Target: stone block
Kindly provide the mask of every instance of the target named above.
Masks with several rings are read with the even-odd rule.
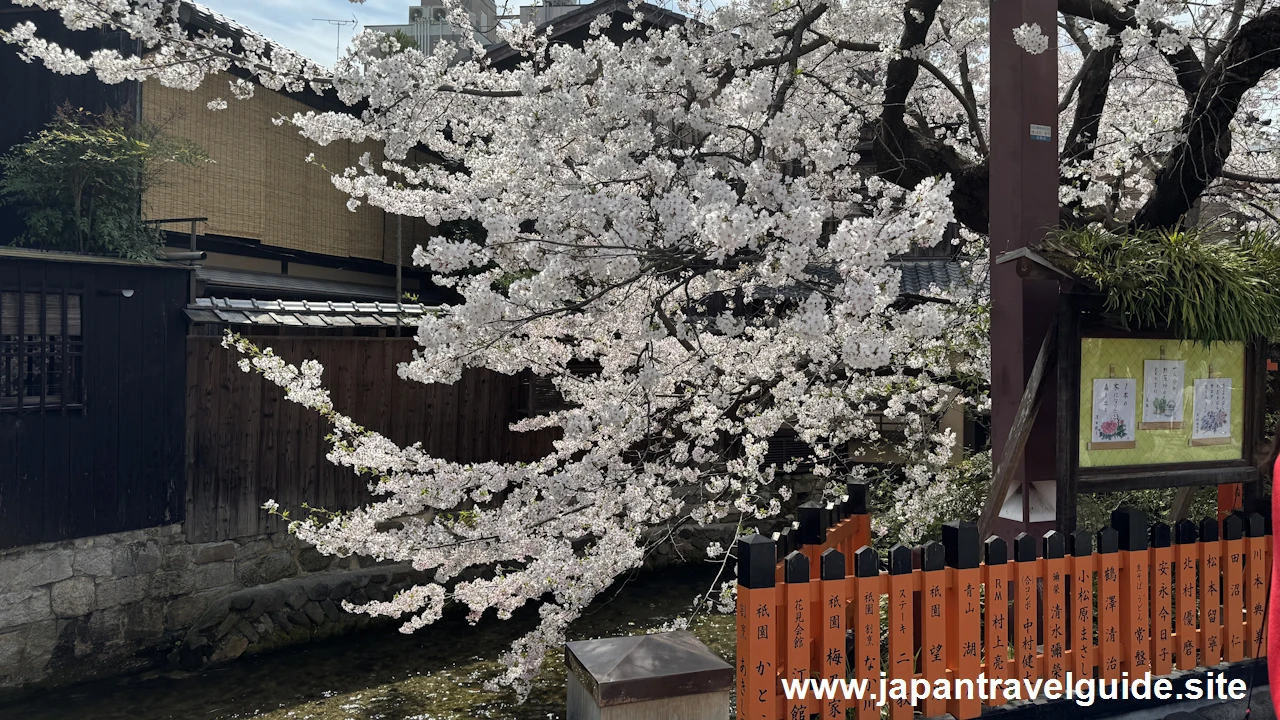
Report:
[[[173,599],[165,608],[165,630],[174,633],[186,631],[196,622],[209,606],[209,596],[193,595]]]
[[[251,561],[262,557],[271,553],[273,549],[271,542],[267,539],[256,539],[243,542],[237,546],[235,556],[237,561]]]
[[[134,569],[136,574],[149,574],[154,573],[160,569],[163,557],[160,545],[157,541],[152,540],[141,546],[136,547],[134,553]]]
[[[60,581],[72,576],[72,560],[75,552],[70,548],[39,551],[18,551],[0,559],[0,594],[18,592]]]
[[[57,624],[55,620],[48,620],[31,625],[27,628],[25,648],[23,654],[23,664],[27,669],[38,671],[42,675],[53,656],[58,641]]]
[[[252,605],[254,601],[254,595],[250,593],[240,593],[230,598],[230,607],[232,611],[241,612],[249,609]]]
[[[124,638],[128,641],[148,641],[160,638],[164,631],[164,622],[165,616],[163,603],[154,601],[143,601],[124,608]]]
[[[307,584],[307,593],[310,600],[315,601],[320,601],[329,597],[332,588],[329,583],[322,581],[315,581]]]
[[[365,596],[366,595],[370,601],[386,602],[386,595],[382,586],[371,584],[364,589]]]
[[[230,562],[222,562],[195,567],[193,571],[195,587],[201,590],[233,585],[236,581],[234,564]]]
[[[247,639],[250,645],[258,642],[260,638],[259,633],[248,622],[241,620],[232,628],[232,632]]]
[[[95,609],[95,582],[92,577],[80,575],[72,577],[54,584],[50,587],[50,593],[52,609],[55,615],[60,618],[68,618],[86,616]]]
[[[136,567],[134,561],[134,547],[127,545],[122,545],[113,549],[112,554],[112,566],[110,574],[118,578],[128,577],[137,574]]]
[[[332,565],[334,558],[331,556],[323,554],[313,547],[309,547],[301,550],[298,554],[298,563],[303,571],[311,573],[320,572],[326,570]]]
[[[296,576],[298,571],[297,566],[291,555],[286,552],[278,551],[254,560],[236,561],[236,577],[243,586],[248,587],[268,584],[287,578]]]
[[[335,622],[340,620],[343,616],[343,612],[330,598],[319,602],[321,608],[330,620]]]
[[[311,626],[311,620],[307,613],[303,612],[300,610],[293,610],[285,614],[291,625],[305,628]]]
[[[112,580],[99,581],[96,590],[96,607],[102,609],[125,605],[139,601],[147,597],[150,591],[150,577],[143,575],[135,575]]]
[[[354,588],[351,580],[343,579],[334,584],[331,589],[329,597],[334,600],[340,600],[345,599],[350,596]]]
[[[250,643],[246,638],[236,635],[231,635],[226,640],[213,654],[209,660],[212,663],[226,662],[238,658],[248,647]]]
[[[179,571],[188,570],[193,563],[194,547],[183,542],[164,546],[163,551],[162,570],[171,571]]]
[[[298,542],[293,536],[286,532],[278,532],[269,536],[273,547],[279,549],[296,547]]]
[[[308,597],[306,590],[301,584],[295,584],[285,590],[285,601],[288,606],[295,610],[299,610],[306,604]]]
[[[229,601],[225,596],[211,601],[208,607],[195,623],[192,624],[192,629],[198,631],[216,626],[226,618],[230,610]]]
[[[152,597],[163,598],[178,596],[187,594],[195,590],[195,573],[189,568],[185,570],[169,570],[158,572],[152,575],[151,592]]]
[[[327,616],[318,603],[314,602],[309,602],[302,608],[314,625],[319,626],[324,622]]]
[[[92,644],[103,644],[115,641],[120,641],[123,637],[124,613],[120,608],[112,608],[104,610],[98,610],[89,616],[87,635],[86,639]]]
[[[113,547],[109,544],[96,544],[75,551],[73,565],[74,573],[99,577],[110,576],[112,571]]]
[[[236,545],[232,542],[223,542],[198,545],[193,547],[192,563],[200,565],[236,559]]]
[[[244,612],[245,617],[252,620],[268,613],[278,611],[284,608],[286,601],[286,593],[280,588],[260,588],[252,593],[253,601],[249,609]]]
[[[52,620],[54,616],[51,608],[49,588],[40,587],[14,592],[0,594],[0,630],[34,622]]]
[[[27,627],[0,633],[0,668],[8,669],[17,667],[21,663],[26,644]]]

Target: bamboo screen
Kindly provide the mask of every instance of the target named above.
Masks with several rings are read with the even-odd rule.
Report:
[[[330,255],[394,261],[394,222],[384,223],[383,212],[363,205],[354,213],[346,208],[347,197],[332,185],[329,172],[355,166],[363,152],[371,152],[377,162],[381,152],[375,143],[335,142],[324,148],[300,136],[292,126],[272,124],[273,118],[311,110],[300,102],[260,86],[251,100],[233,100],[225,78],[213,77],[193,93],[148,82],[143,91],[143,114],[146,121],[163,125],[171,135],[194,141],[215,161],[197,168],[175,167],[143,199],[147,218],[208,217],[205,233],[257,240],[264,244]],[[215,98],[227,98],[228,108],[214,112],[206,105]],[[317,164],[307,164],[304,159],[314,151]],[[388,244],[383,229],[388,225],[392,240]],[[412,224],[405,222],[406,237]]]

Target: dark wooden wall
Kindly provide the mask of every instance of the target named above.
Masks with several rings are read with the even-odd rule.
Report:
[[[143,266],[17,259],[0,255],[0,289],[32,291],[67,288],[82,294],[85,402],[82,409],[0,409],[0,548],[138,529],[182,521],[185,493],[183,470],[186,322],[182,310],[187,295],[187,270]],[[122,297],[120,289],[133,289],[132,297]]]
[[[188,348],[188,476],[187,538],[196,543],[281,531],[284,524],[260,509],[271,498],[298,517],[303,503],[331,510],[348,510],[368,501],[367,480],[326,461],[328,424],[313,412],[284,399],[283,392],[254,373],[243,373],[237,366],[239,354],[221,347],[220,338],[190,337]],[[434,456],[456,461],[535,460],[551,451],[552,432],[514,433],[507,426],[516,419],[519,385],[518,378],[480,370],[470,371],[454,386],[426,385],[398,378],[395,365],[409,359],[416,341],[408,338],[279,337],[250,338],[261,347],[269,346],[291,364],[314,358],[325,367],[323,378],[336,408],[369,429],[378,431],[401,445],[419,441]]]

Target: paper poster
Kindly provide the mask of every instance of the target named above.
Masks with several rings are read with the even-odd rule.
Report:
[[[1193,425],[1190,445],[1231,444],[1231,422],[1232,378],[1214,378],[1212,379],[1195,379],[1194,384]]]
[[[1136,378],[1111,378],[1109,379],[1095,379],[1093,387],[1093,409],[1091,441],[1089,445],[1089,450],[1118,449],[1131,449],[1135,447],[1136,403]]]
[[[1143,415],[1140,430],[1169,430],[1182,428],[1184,417],[1184,392],[1185,360],[1144,360]]]

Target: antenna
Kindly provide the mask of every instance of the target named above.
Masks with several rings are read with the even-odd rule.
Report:
[[[359,24],[354,15],[351,20],[341,20],[333,19],[313,18],[313,21],[325,22],[331,25],[335,26],[336,35],[335,44],[335,64],[340,58],[340,36],[342,27],[348,25],[355,26]]]

